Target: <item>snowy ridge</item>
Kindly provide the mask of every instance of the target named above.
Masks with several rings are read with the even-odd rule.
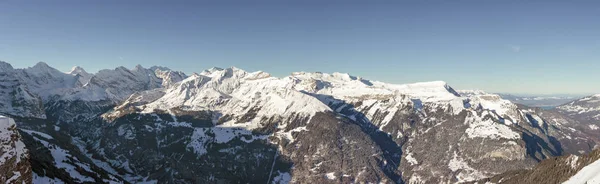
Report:
[[[22,129],[22,131],[32,136],[34,140],[42,144],[45,148],[49,150],[53,161],[56,168],[65,170],[76,182],[97,182],[94,178],[89,176],[90,173],[96,175],[90,164],[82,162],[78,158],[74,156],[67,150],[53,143],[49,142],[55,139],[51,136],[41,132],[30,130]],[[59,179],[49,178],[44,176],[40,176],[36,174],[34,176],[34,184],[36,181],[41,182],[49,181],[48,182],[64,183]],[[119,179],[112,175],[110,175],[114,173],[108,174],[108,179],[104,179],[104,182],[113,183],[120,183]]]
[[[0,149],[3,154],[0,157],[0,165],[4,165],[9,159],[14,158],[16,159],[15,164],[19,162],[27,157],[27,151],[24,143],[20,140],[12,140],[13,137],[18,136],[18,132],[16,130],[16,125],[13,119],[4,116],[0,116]]]
[[[119,117],[124,110],[118,110],[132,105],[146,113],[153,113],[157,109],[168,111],[173,108],[179,108],[190,111],[215,110],[223,114],[246,114],[254,110],[258,121],[262,117],[282,116],[286,117],[294,113],[298,113],[310,115],[316,112],[331,111],[337,112],[342,110],[344,106],[333,109],[326,104],[332,103],[331,99],[337,99],[349,102],[360,101],[363,105],[355,108],[360,109],[370,108],[365,114],[370,119],[382,112],[386,114],[378,124],[381,128],[391,120],[397,110],[407,106],[413,106],[418,109],[425,104],[446,109],[450,112],[457,114],[463,110],[476,109],[491,110],[493,116],[508,124],[518,119],[519,113],[516,105],[493,94],[489,94],[482,91],[476,91],[467,96],[462,96],[443,81],[426,82],[400,85],[368,80],[346,74],[338,73],[333,74],[296,72],[290,76],[282,78],[275,78],[261,71],[250,73],[240,69],[233,67],[228,69],[212,68],[204,71],[199,74],[194,74],[169,87],[132,95],[112,112],[105,114],[105,117]],[[488,129],[490,134],[510,139],[515,138],[510,129],[502,128],[506,125],[500,125],[490,120],[489,124],[473,126],[481,128],[490,126],[497,128]],[[254,129],[258,127],[257,122],[244,125],[244,128]],[[235,121],[225,122],[222,126],[233,126]],[[379,102],[386,99],[386,103]],[[480,122],[475,120],[467,122]]]
[[[390,84],[377,81],[371,81],[357,77],[352,76],[348,74],[336,73],[331,74],[321,73],[315,73],[297,72],[288,77],[293,80],[298,81],[294,88],[301,90],[304,90],[318,94],[322,94],[329,95],[341,98],[358,98],[367,95],[406,95],[426,101],[446,101],[451,100],[459,96],[448,84],[442,81],[425,82],[409,84]]]
[[[596,113],[600,113],[600,94],[596,94],[598,95],[594,95],[582,98],[571,102],[557,107],[558,109],[569,112],[569,113],[578,114]],[[600,118],[597,119],[600,120]]]
[[[289,84],[287,81],[271,77],[263,78],[257,78],[255,73],[250,73],[234,68],[230,68],[203,74],[193,75],[169,88],[165,90],[165,95],[154,102],[146,105],[146,112],[151,112],[155,109],[166,109],[174,107],[182,107],[188,110],[198,110],[215,109],[219,110],[224,114],[243,114],[253,107],[259,107],[262,109],[256,114],[261,115],[286,115],[292,113],[307,113],[311,114],[317,112],[330,110],[329,108],[310,96],[294,90],[290,90],[284,87]]]
[[[25,147],[25,144],[21,141],[19,133],[17,132],[16,125],[13,119],[8,117],[0,116],[0,181],[6,181],[6,183],[17,183],[22,180],[24,184],[27,177],[30,177],[31,172],[23,169],[31,169],[22,167],[25,165],[29,166],[27,159],[29,158],[28,151]]]
[[[589,184],[599,184],[600,182],[600,160],[598,160],[586,166],[562,184],[584,184],[582,183]]]
[[[82,68],[78,66],[76,66],[72,68],[70,72],[66,73],[74,76],[77,81],[75,85],[77,87],[81,87],[87,84],[93,75],[87,72]]]
[[[0,66],[3,72],[9,75],[10,78],[15,80],[3,80],[12,82],[4,85],[16,86],[20,85],[23,90],[32,94],[27,98],[40,98],[45,101],[55,100],[72,101],[78,100],[89,101],[112,101],[116,103],[122,101],[135,92],[148,90],[170,85],[180,81],[186,77],[185,73],[173,71],[164,67],[153,67],[146,69],[139,65],[130,70],[124,67],[118,67],[113,70],[101,70],[95,74],[91,74],[87,72],[82,68],[78,66],[73,67],[71,71],[64,73],[57,70],[49,66],[43,62],[39,62],[35,66],[23,69],[15,69],[9,64],[4,62],[0,62]],[[31,116],[29,115],[15,112],[15,115]]]
[[[495,122],[494,119],[485,119],[486,115],[493,115],[488,112],[482,112],[484,113],[480,116],[473,115],[476,113],[471,113],[467,116],[466,123],[470,126],[466,131],[467,137],[472,138],[477,137],[495,139],[503,138],[506,139],[519,139],[520,135],[515,131],[511,130],[509,126]]]

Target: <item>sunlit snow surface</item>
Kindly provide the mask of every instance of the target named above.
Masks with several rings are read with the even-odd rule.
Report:
[[[0,116],[0,153],[2,153],[0,156],[0,166],[4,165],[9,160],[15,158],[14,166],[20,162],[25,158],[27,153],[27,149],[25,148],[25,144],[20,140],[11,140],[16,135],[14,134],[18,134],[14,128],[16,127],[14,120],[8,117]],[[13,171],[13,175],[11,178],[7,178],[6,183],[10,183],[13,182],[21,177],[21,173],[18,171]]]
[[[3,155],[0,155],[0,165],[2,165],[8,160],[16,156],[16,163],[20,162],[22,157],[24,157],[26,153],[25,145],[22,141],[18,140],[14,142],[14,148],[11,144],[7,144],[9,143],[13,137],[14,131],[12,128],[16,127],[14,120],[8,117],[0,116],[0,143],[8,143],[6,144],[0,144],[0,151]]]
[[[583,168],[577,173],[574,175],[568,180],[562,183],[565,184],[600,184],[600,160],[598,160],[594,162]]]

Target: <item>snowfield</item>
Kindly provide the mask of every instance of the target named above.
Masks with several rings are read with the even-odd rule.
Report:
[[[590,164],[582,168],[579,172],[574,175],[568,180],[563,183],[564,184],[600,184],[600,160],[598,160]]]

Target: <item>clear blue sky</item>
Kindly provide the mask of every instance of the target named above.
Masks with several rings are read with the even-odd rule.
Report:
[[[188,73],[201,71],[214,66],[223,67],[235,66],[250,71],[262,70],[277,76],[285,76],[294,71],[344,72],[374,80],[395,83],[442,80],[459,89],[480,89],[492,92],[502,92],[538,94],[567,93],[600,93],[600,3],[596,1],[463,1],[314,1],[204,1],[115,1],[111,0],[93,1],[0,0],[0,59],[22,68],[43,61],[61,70],[68,71],[73,65],[79,65],[92,72],[105,68],[159,65]]]

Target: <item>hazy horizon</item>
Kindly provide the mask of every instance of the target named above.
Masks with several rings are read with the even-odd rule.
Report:
[[[600,93],[600,85],[594,85],[599,77],[600,25],[591,23],[600,16],[600,2],[566,2],[558,1],[532,2],[510,1],[413,2],[379,1],[314,1],[292,2],[268,1],[247,2],[175,1],[109,1],[98,2],[78,1],[0,1],[0,11],[4,13],[0,18],[0,59],[18,68],[30,67],[41,60],[62,71],[78,65],[91,72],[123,66],[130,68],[138,64],[148,67],[158,65],[187,73],[197,72],[215,66],[224,68],[234,66],[249,71],[262,70],[280,78],[297,71],[334,73],[339,72],[379,81],[398,84],[442,80],[457,89],[476,89],[497,93],[524,94],[572,94],[583,95]]]

